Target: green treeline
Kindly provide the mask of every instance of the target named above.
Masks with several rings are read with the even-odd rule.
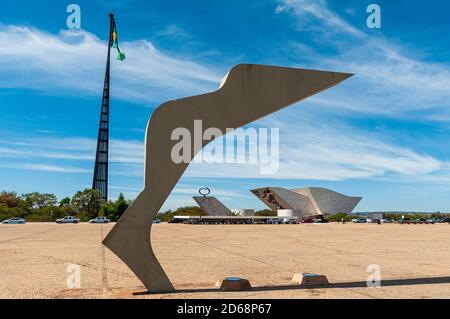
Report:
[[[67,197],[58,201],[56,195],[34,192],[18,196],[16,192],[1,191],[0,196],[0,221],[14,217],[24,218],[30,222],[53,222],[57,219],[69,215],[79,217],[83,222],[100,216],[104,216],[109,218],[113,221],[117,221],[130,205],[132,201],[125,199],[124,194],[120,194],[116,201],[110,201],[106,202],[101,199],[99,190],[85,189],[74,194],[72,198]]]

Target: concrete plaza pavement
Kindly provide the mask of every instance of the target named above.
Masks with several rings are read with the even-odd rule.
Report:
[[[269,225],[199,225],[161,224],[154,225],[153,244],[157,256],[178,291],[174,293],[150,295],[129,269],[113,254],[101,245],[101,241],[113,225],[92,225],[83,223],[76,225],[60,225],[48,223],[29,223],[25,225],[0,225],[0,298],[274,298],[450,298],[450,224],[423,225],[371,224]],[[295,273],[314,273],[326,275],[332,285],[322,288],[302,289],[291,281]],[[218,290],[218,285],[222,279],[231,276],[247,278],[255,289],[247,292],[225,293]],[[378,289],[366,288],[367,267],[373,264],[379,265],[381,271],[382,287]],[[66,282],[69,275],[67,266],[73,263],[81,267],[81,289],[68,289]]]

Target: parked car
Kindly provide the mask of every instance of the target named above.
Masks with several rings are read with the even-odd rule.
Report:
[[[307,217],[305,218],[303,218],[297,223],[302,224],[309,224],[314,223],[314,219]]]
[[[314,222],[314,223],[319,224],[326,224],[330,222],[328,220],[319,218],[320,219],[316,219]]]
[[[441,219],[434,217],[436,218],[431,218],[427,220],[427,222],[433,224],[437,223],[441,223]]]
[[[450,223],[450,218],[443,218],[441,222],[444,223]]]
[[[154,219],[153,222],[153,224],[160,224],[161,222],[161,220],[159,219]]]
[[[25,224],[26,222],[26,220],[21,218],[15,217],[10,219],[9,219],[2,222],[2,224]]]
[[[381,219],[381,223],[394,223],[392,222],[394,221],[389,218],[383,218],[385,219]]]
[[[357,219],[353,219],[352,222],[355,223],[367,223],[367,219],[365,218],[355,218]]]
[[[376,224],[381,224],[381,220],[377,219],[371,219],[366,221],[369,223]]]
[[[407,218],[403,218],[399,220],[399,223],[402,224],[410,224],[414,223],[411,219]]]
[[[295,224],[297,223],[297,219],[293,218],[284,218],[283,220],[283,224]]]
[[[58,219],[57,218],[56,223],[61,224],[78,224],[80,221],[80,219],[73,216],[67,216],[61,219]]]
[[[110,223],[110,219],[109,219],[105,217],[98,217],[94,219],[91,219],[89,222],[89,223],[94,224],[101,224]]]
[[[267,222],[269,224],[281,224],[282,222],[282,220],[276,219],[270,218],[272,219],[268,219]]]
[[[429,224],[428,220],[427,220],[423,218],[420,218],[415,220],[415,224]]]

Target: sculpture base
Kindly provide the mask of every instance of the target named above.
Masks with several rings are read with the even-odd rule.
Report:
[[[249,281],[245,279],[234,277],[230,277],[224,279],[220,288],[221,291],[247,291],[252,289],[251,285]]]
[[[291,280],[294,282],[300,284],[301,287],[306,287],[304,288],[312,287],[316,287],[325,286],[329,285],[328,279],[325,275],[311,274],[305,274],[299,275],[301,274],[295,274],[293,279]]]

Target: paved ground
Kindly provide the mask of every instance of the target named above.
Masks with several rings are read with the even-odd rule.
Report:
[[[31,224],[24,225],[0,225],[0,298],[248,298],[450,298],[450,224],[430,225],[337,225],[241,225],[219,226],[159,224],[154,227],[153,239],[156,253],[179,293],[163,295],[153,295],[143,294],[144,289],[128,268],[108,250],[102,248],[100,241],[113,226],[81,224],[77,225]],[[301,289],[291,282],[294,273],[308,273],[326,274],[332,285],[319,289]],[[223,293],[217,290],[216,284],[226,276],[239,276],[249,279],[255,288],[251,292],[235,293]],[[367,268],[369,264],[378,264],[381,268],[383,287],[379,289],[366,288]],[[67,290],[67,267],[71,262],[81,266],[81,289]]]

